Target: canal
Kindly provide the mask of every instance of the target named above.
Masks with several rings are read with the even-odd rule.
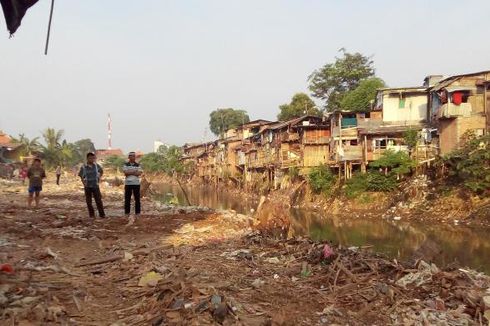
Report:
[[[371,246],[374,251],[383,253],[393,258],[403,260],[412,257],[415,253],[424,255],[424,247],[429,247],[432,253],[435,249],[440,253],[435,256],[434,262],[441,266],[445,266],[455,263],[459,266],[466,266],[490,274],[490,228],[448,225],[437,223],[425,223],[397,221],[371,218],[369,219],[338,216],[328,216],[322,213],[304,209],[291,209],[289,213],[294,234],[308,236],[315,240],[328,240],[344,246]],[[243,214],[249,214],[251,210],[256,208],[257,202],[253,200],[248,200],[221,190],[217,190],[212,187],[186,187],[186,192],[192,204],[217,209],[233,210]],[[156,199],[163,202],[172,203],[186,204],[185,196],[179,186],[163,184],[153,186],[157,192]]]

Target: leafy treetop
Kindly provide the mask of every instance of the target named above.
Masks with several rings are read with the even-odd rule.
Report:
[[[277,117],[279,121],[283,121],[302,116],[307,114],[312,115],[321,116],[322,112],[318,109],[313,101],[307,94],[303,93],[296,93],[292,98],[290,104],[284,104],[279,107],[280,111]]]
[[[326,101],[326,110],[331,111],[340,108],[342,99],[346,93],[353,90],[358,87],[361,81],[374,76],[375,72],[373,62],[370,57],[367,57],[359,53],[349,53],[344,48],[340,49],[342,56],[336,57],[335,63],[328,63],[319,69],[315,70],[308,78],[310,83],[309,88],[315,97],[319,98]]]
[[[377,89],[382,88],[387,86],[384,81],[379,78],[374,77],[367,79],[361,81],[358,87],[353,90],[346,93],[343,97],[340,105],[343,110],[347,110],[357,112],[364,112],[370,110],[372,101],[374,101],[376,95]]]
[[[242,110],[238,110],[231,108],[227,108],[225,109],[218,109],[211,112],[210,117],[209,126],[211,131],[217,136],[223,136],[228,129],[235,128],[241,125],[250,121],[249,117],[246,111]]]

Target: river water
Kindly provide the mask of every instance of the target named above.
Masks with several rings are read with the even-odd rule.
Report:
[[[448,225],[431,223],[422,223],[386,220],[373,218],[369,219],[332,216],[326,214],[304,209],[291,209],[290,213],[291,225],[295,235],[306,235],[315,240],[328,240],[344,246],[372,246],[373,250],[401,260],[411,258],[415,253],[422,255],[428,253],[440,267],[455,263],[459,266],[466,266],[490,274],[490,228]],[[186,192],[192,204],[217,209],[231,209],[243,214],[248,214],[252,208],[256,208],[258,202],[238,197],[227,192],[210,187],[186,187]],[[164,202],[177,202],[182,205],[186,204],[185,196],[179,186],[160,184],[154,187],[158,191],[157,199]],[[437,251],[437,256],[432,254]]]

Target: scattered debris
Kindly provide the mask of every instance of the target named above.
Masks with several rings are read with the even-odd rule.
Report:
[[[138,283],[138,286],[142,287],[147,286],[153,287],[157,285],[158,281],[162,280],[163,279],[162,275],[156,272],[152,271],[150,272],[149,272],[143,276],[141,278]]]
[[[439,268],[422,260],[424,254],[408,262],[399,262],[371,252],[368,247],[347,248],[300,238],[284,236],[288,226],[277,219],[282,208],[268,206],[266,200],[258,210],[263,223],[233,212],[220,212],[195,208],[165,207],[144,200],[144,215],[138,218],[130,228],[125,227],[125,220],[110,214],[108,219],[96,222],[87,218],[80,186],[71,184],[63,190],[46,191],[49,206],[27,211],[23,205],[24,197],[19,194],[0,197],[0,212],[16,217],[0,219],[0,229],[4,230],[0,244],[5,255],[0,256],[1,262],[15,266],[15,273],[2,265],[0,276],[0,324],[133,325],[332,325],[360,324],[455,325],[488,324],[489,316],[490,278],[485,274],[462,268]],[[105,188],[102,193],[109,212],[119,210],[122,197],[119,189]]]
[[[322,252],[324,260],[325,259],[327,259],[333,256],[334,254],[334,252],[332,248],[327,244],[325,244]]]

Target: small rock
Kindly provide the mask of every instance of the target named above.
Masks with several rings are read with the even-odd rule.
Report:
[[[181,309],[184,305],[184,299],[180,298],[175,300],[174,301],[170,307],[172,309],[176,310]]]
[[[279,264],[280,262],[279,258],[275,257],[272,257],[265,260],[265,261],[272,264]]]
[[[485,307],[485,309],[490,310],[490,296],[484,296],[482,300]]]
[[[254,288],[258,288],[265,284],[265,282],[259,278],[257,279],[255,279],[252,284],[252,285]]]
[[[209,309],[209,301],[207,300],[203,300],[198,304],[194,310],[197,313],[201,313]]]
[[[123,261],[126,262],[127,262],[133,259],[133,254],[132,254],[128,252],[124,252],[124,256]]]
[[[228,313],[228,307],[226,303],[221,303],[213,312],[213,317],[219,324],[223,323]]]
[[[211,304],[216,307],[217,306],[220,304],[221,304],[222,300],[221,296],[217,295],[212,295],[211,300]]]
[[[490,324],[490,308],[488,311],[487,309],[484,313],[485,318],[489,321],[489,326]]]

